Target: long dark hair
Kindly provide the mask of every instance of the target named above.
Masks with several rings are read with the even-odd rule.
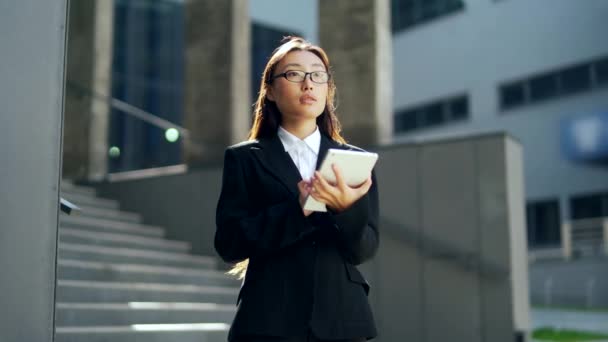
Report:
[[[249,134],[249,139],[256,139],[275,135],[281,122],[281,114],[275,102],[271,101],[267,98],[267,92],[276,68],[280,61],[289,53],[293,51],[309,51],[315,54],[321,59],[327,71],[330,72],[329,58],[323,49],[314,45],[300,37],[287,36],[282,41],[282,45],[275,49],[266,65],[262,76],[259,95],[255,104],[254,121]],[[331,76],[328,82],[328,92],[325,107],[323,112],[317,119],[317,124],[321,133],[340,143],[345,143],[345,139],[340,135],[341,127],[335,112],[335,99],[336,87],[333,79]]]
[[[288,36],[281,41],[282,44],[274,50],[265,68],[262,76],[259,95],[255,104],[254,121],[249,133],[249,140],[263,138],[272,136],[276,134],[282,118],[279,110],[275,102],[268,99],[267,94],[276,67],[283,58],[289,53],[293,51],[310,51],[319,57],[322,61],[327,71],[330,72],[330,65],[328,56],[323,49],[318,46],[314,45],[300,37]],[[320,132],[335,141],[341,143],[346,143],[345,139],[340,135],[341,127],[335,112],[335,99],[336,87],[332,76],[328,83],[328,92],[325,107],[322,114],[316,119]],[[248,259],[236,264],[228,273],[236,276],[240,278],[244,278],[248,264]]]

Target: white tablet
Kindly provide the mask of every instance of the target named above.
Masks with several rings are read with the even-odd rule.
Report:
[[[363,183],[369,176],[378,158],[378,153],[356,151],[337,149],[329,149],[321,165],[319,170],[324,179],[331,183],[337,182],[331,165],[336,164],[342,172],[343,177],[347,185],[355,187]],[[308,196],[304,206],[305,210],[319,211],[323,212],[327,211],[325,204],[316,201],[312,196]]]

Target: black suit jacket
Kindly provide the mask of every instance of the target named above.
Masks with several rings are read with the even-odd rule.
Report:
[[[249,266],[237,301],[238,309],[229,334],[229,340],[233,341],[244,335],[289,336],[305,335],[309,328],[320,339],[343,339],[359,337],[371,338],[376,336],[376,328],[367,298],[369,285],[355,266],[374,256],[378,247],[378,197],[375,175],[372,171],[373,183],[368,193],[342,213],[314,213],[305,218],[299,205],[297,184],[302,178],[277,135],[269,138],[245,142],[228,148],[225,153],[222,187],[216,214],[215,248],[225,262],[237,262],[249,258]],[[353,146],[340,144],[322,135],[317,168],[329,148],[358,149]]]

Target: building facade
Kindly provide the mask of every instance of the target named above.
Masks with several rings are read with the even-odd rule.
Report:
[[[427,137],[504,130],[521,142],[524,148],[525,179],[528,223],[528,240],[531,248],[560,245],[561,223],[574,219],[608,216],[608,168],[605,163],[608,149],[601,150],[601,140],[608,140],[608,123],[602,113],[608,112],[608,47],[603,32],[608,32],[608,23],[603,19],[608,12],[608,4],[602,1],[574,2],[568,1],[534,2],[513,0],[449,1],[396,1],[392,4],[408,5],[407,11],[393,11],[395,78],[395,143]],[[567,146],[576,147],[584,140],[588,141],[590,158],[577,158]],[[577,139],[568,134],[578,122],[594,120],[589,129],[578,129]],[[597,136],[589,142],[589,134]]]

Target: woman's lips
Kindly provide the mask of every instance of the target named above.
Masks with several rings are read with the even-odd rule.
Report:
[[[312,104],[316,102],[317,101],[315,97],[311,95],[306,94],[306,95],[301,96],[299,100],[301,104]]]

